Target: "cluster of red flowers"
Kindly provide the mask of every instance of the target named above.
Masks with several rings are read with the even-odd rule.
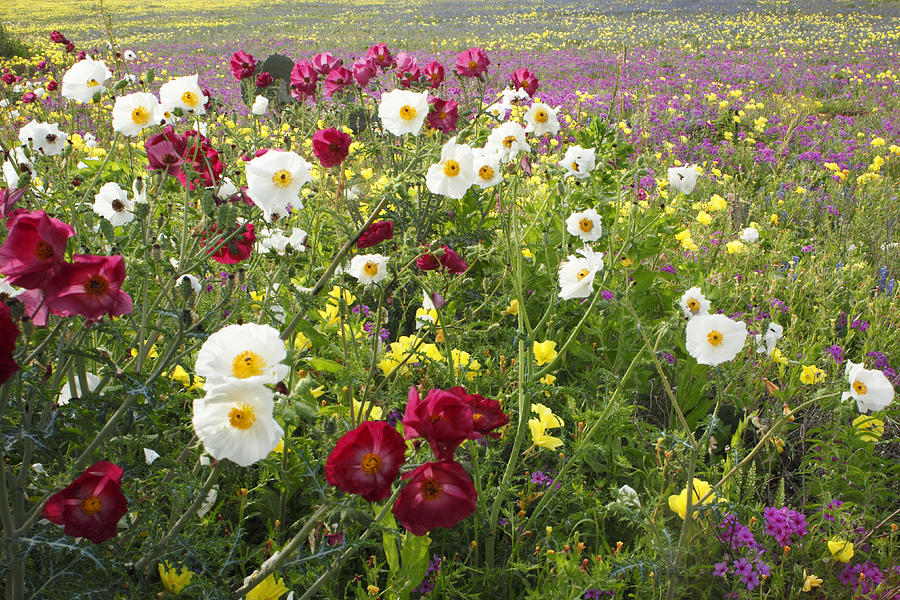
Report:
[[[7,217],[7,237],[0,249],[0,272],[6,276],[8,283],[28,290],[18,297],[24,303],[27,315],[38,326],[46,325],[48,313],[66,317],[80,314],[90,321],[99,321],[104,315],[117,316],[130,313],[132,309],[132,298],[120,288],[126,275],[122,256],[73,255],[71,263],[65,260],[66,240],[75,234],[71,226],[40,211],[31,212],[18,208]]]
[[[436,459],[402,475],[407,482],[391,508],[398,522],[415,535],[422,535],[439,527],[450,528],[473,512],[476,508],[477,494],[468,472],[453,459],[456,448],[465,440],[500,436],[495,430],[507,424],[508,418],[497,401],[475,394],[468,394],[462,386],[445,390],[431,389],[423,400],[415,387],[411,387],[403,420],[404,436],[385,422],[366,422],[343,436],[338,442],[326,461],[326,478],[329,483],[349,493],[359,494],[369,501],[379,501],[388,497],[392,484],[405,460],[406,440],[424,438],[429,444]]]
[[[183,186],[192,190],[196,187],[211,187],[217,185],[226,166],[220,159],[219,154],[209,143],[207,138],[195,130],[189,130],[183,135],[175,133],[174,129],[170,124],[160,133],[150,136],[144,143],[149,163],[148,170],[162,171],[177,178]],[[185,171],[186,165],[197,177],[189,182]]]
[[[117,535],[117,523],[127,511],[127,501],[121,490],[122,467],[107,461],[100,461],[88,468],[72,483],[64,489],[50,497],[44,506],[42,512],[43,517],[56,524],[65,526],[64,533],[76,537],[85,537],[98,544]]]

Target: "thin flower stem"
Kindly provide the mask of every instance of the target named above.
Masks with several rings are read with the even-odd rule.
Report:
[[[556,367],[556,366],[562,359],[568,347],[575,339],[597,302],[601,298],[602,291],[600,286],[594,293],[590,303],[579,321],[573,329],[561,348],[558,350],[557,355],[553,360],[536,373],[532,374],[528,381],[533,381],[539,379]]]

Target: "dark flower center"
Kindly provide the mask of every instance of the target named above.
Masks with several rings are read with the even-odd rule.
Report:
[[[111,206],[114,211],[118,213],[124,212],[125,206],[123,202],[118,199],[112,200]]]
[[[84,499],[81,503],[81,508],[83,512],[89,516],[94,515],[102,509],[102,501],[96,496],[92,495]]]
[[[97,274],[89,278],[83,285],[85,293],[94,298],[98,298],[106,294],[109,288],[109,283],[107,279],[101,275]]]
[[[425,500],[435,500],[441,496],[441,487],[439,482],[435,479],[426,479],[422,485],[422,494]]]
[[[54,255],[54,250],[46,241],[42,240],[38,240],[38,241],[34,248],[34,255],[38,258],[43,260],[47,260],[51,259]]]

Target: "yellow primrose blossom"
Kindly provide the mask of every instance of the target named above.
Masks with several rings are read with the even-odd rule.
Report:
[[[712,217],[705,211],[700,211],[697,215],[696,220],[701,224],[705,226],[709,225],[712,221]]]
[[[171,379],[180,382],[188,391],[196,389],[203,390],[204,380],[202,377],[196,376],[193,377],[193,383],[191,380],[191,375],[180,365],[176,365],[175,368],[167,375]]]
[[[154,343],[147,354],[147,358],[158,358],[158,352]],[[132,348],[130,353],[132,357],[138,357],[138,349]]]
[[[481,364],[476,360],[471,357],[470,353],[456,349],[451,349],[452,360],[457,373],[464,376],[467,381],[472,381],[481,369]]]
[[[801,591],[804,592],[810,592],[814,588],[820,586],[823,580],[819,578],[814,574],[807,575],[806,568],[803,571],[803,579]]]
[[[180,572],[175,566],[174,568],[168,560],[163,563],[158,563],[158,570],[164,589],[173,595],[177,595],[189,584],[194,573],[182,566]]]
[[[533,258],[533,254],[530,249],[526,248],[521,251],[522,256],[529,259]]]
[[[823,382],[825,378],[825,372],[814,365],[803,365],[800,379],[803,384],[810,385]]]
[[[284,440],[285,439],[281,438],[276,446],[272,449],[271,453],[276,453],[280,455],[284,453]]]
[[[886,142],[885,141],[882,137],[875,137],[870,143],[872,147],[879,147],[884,146]]]
[[[734,240],[726,243],[726,247],[728,254],[738,254],[742,253],[746,251],[746,246],[741,242],[737,240]]]
[[[669,496],[668,503],[670,509],[684,519],[687,511],[687,504],[688,492],[687,487],[679,494]],[[692,506],[696,507],[702,497],[709,493],[712,489],[708,483],[697,478],[693,478],[693,485]],[[703,504],[710,504],[716,500],[716,495],[714,493],[704,500]]]
[[[548,374],[543,377],[540,380],[541,383],[547,385],[553,385],[555,382],[557,378],[553,375],[552,374]]]
[[[845,563],[849,562],[854,555],[854,548],[853,543],[838,537],[834,537],[827,543],[830,553],[839,561]]]
[[[856,428],[858,436],[862,441],[869,442],[876,442],[883,437],[884,431],[884,421],[871,415],[861,414],[854,420],[852,424]]]
[[[247,593],[246,600],[277,600],[288,591],[284,584],[284,580],[280,578],[276,580],[274,574],[270,574],[257,586]]]
[[[514,298],[510,302],[507,308],[503,312],[502,314],[509,315],[517,315],[519,308],[518,304],[518,300]]]
[[[354,417],[358,418],[361,416],[365,416],[368,410],[368,416],[365,420],[374,421],[378,421],[382,419],[383,415],[383,409],[370,401],[364,404],[353,398],[353,411]]]
[[[297,332],[294,341],[294,348],[299,352],[312,347],[311,341],[301,332]]]
[[[551,409],[540,403],[532,404],[532,412],[536,413],[538,417],[529,419],[529,428],[531,432],[534,446],[542,447],[550,449],[555,449],[562,445],[563,441],[559,438],[549,435],[548,430],[562,427],[564,424],[563,420],[553,414]]]
[[[773,362],[780,365],[787,365],[789,361],[783,354],[780,349],[774,348],[770,356]]]
[[[556,342],[551,340],[545,340],[547,341],[539,342],[535,341],[533,344],[533,350],[536,363],[539,366],[545,365],[550,363],[557,357]]]

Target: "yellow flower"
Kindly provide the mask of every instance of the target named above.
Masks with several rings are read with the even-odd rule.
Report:
[[[246,600],[277,600],[288,591],[284,584],[283,579],[275,579],[274,574],[271,574],[266,578],[257,586],[250,591],[246,596]]]
[[[697,215],[696,220],[701,224],[705,226],[710,224],[712,221],[712,217],[705,211],[700,211]]]
[[[807,572],[804,568],[803,575],[802,592],[808,592],[812,591],[812,588],[819,587],[823,580],[817,577],[813,574],[807,575]]]
[[[875,137],[871,142],[871,146],[874,147],[879,147],[884,146],[886,142],[885,141],[884,139],[880,137]]]
[[[540,366],[548,364],[556,358],[558,353],[555,349],[556,345],[555,341],[546,340],[548,341],[540,342],[535,341],[533,344],[533,350],[536,363]]]
[[[283,438],[281,439],[280,439],[277,445],[273,448],[272,453],[283,454],[284,450],[284,442]]]
[[[746,247],[741,241],[734,240],[726,244],[726,247],[728,254],[738,254],[742,253],[746,251]]]
[[[519,308],[517,299],[512,299],[510,302],[508,307],[504,310],[502,314],[509,315],[517,315]]]
[[[526,248],[521,251],[521,253],[524,257],[529,259],[533,258],[533,254],[530,249]]]
[[[884,422],[881,420],[871,415],[865,415],[863,414],[854,419],[853,425],[857,430],[858,435],[861,440],[867,442],[876,442],[881,439],[884,433]]]
[[[669,496],[668,503],[670,509],[684,519],[687,511],[687,496],[688,492],[687,487],[679,494]],[[707,482],[694,478],[693,485],[692,506],[699,504],[701,498],[711,491],[711,487]],[[716,500],[716,495],[714,493],[704,500],[703,504],[710,504]]]
[[[773,362],[780,365],[787,365],[789,361],[778,348],[774,348],[770,356]]]
[[[532,405],[532,412],[536,413],[538,417],[529,419],[529,428],[531,432],[534,446],[547,448],[552,450],[557,448],[564,443],[561,439],[548,434],[546,430],[562,427],[564,424],[563,420],[552,413],[551,409],[540,403]]]
[[[311,341],[301,332],[298,332],[295,337],[294,342],[294,348],[299,352],[312,347]]]
[[[190,583],[193,573],[184,566],[179,570],[171,565],[169,561],[165,561],[165,563],[158,563],[158,570],[164,589],[171,594],[177,595]]]
[[[828,548],[832,555],[840,562],[847,563],[854,555],[854,548],[853,543],[836,537],[829,541],[828,542]]]
[[[714,194],[710,199],[706,205],[706,210],[712,212],[724,210],[728,207],[727,202],[724,198],[717,194]]]
[[[459,374],[463,375],[467,381],[473,381],[481,367],[480,363],[471,357],[470,353],[452,348],[451,354],[455,368]]]
[[[318,399],[320,397],[325,393],[324,387],[325,386],[321,385],[316,388],[310,389],[309,391],[311,395],[312,395],[314,399]]]
[[[147,358],[158,358],[158,352],[154,343],[151,347],[147,354]],[[138,357],[138,350],[132,348],[130,353],[132,357]]]
[[[381,420],[383,415],[383,409],[380,407],[373,404],[375,403],[368,402],[364,405],[357,400],[353,398],[353,413],[355,417],[365,416],[368,410],[369,414],[366,420],[375,421]]]
[[[540,379],[540,382],[546,385],[552,385],[556,382],[556,378],[553,374],[548,374],[546,375]]]
[[[193,376],[193,382],[191,382],[191,375],[180,365],[176,365],[174,369],[169,373],[168,377],[173,380],[181,383],[188,391],[196,389],[203,390],[204,378],[197,376]]]
[[[814,365],[803,365],[800,379],[803,384],[810,385],[817,383],[823,382],[825,378],[825,372]]]

